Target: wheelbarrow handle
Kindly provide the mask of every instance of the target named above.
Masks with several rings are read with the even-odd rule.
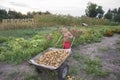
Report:
[[[62,37],[62,35],[61,35],[56,43],[54,47],[58,44]],[[73,43],[75,39],[75,37],[73,37],[70,47],[72,47]]]
[[[71,48],[75,39],[75,37],[73,37],[71,44],[72,45],[70,46]]]
[[[61,35],[54,46],[54,47],[58,44],[62,37],[62,35]]]

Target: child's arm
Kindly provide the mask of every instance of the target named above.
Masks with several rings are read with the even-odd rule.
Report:
[[[68,33],[67,33],[69,37],[69,38],[73,38],[73,36],[68,30]]]

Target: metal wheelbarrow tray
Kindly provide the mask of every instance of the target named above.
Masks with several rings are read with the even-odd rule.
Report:
[[[70,55],[71,53],[71,49],[67,49],[53,48],[48,48],[48,49],[40,53],[31,59],[30,59],[29,63],[34,65],[36,67],[40,69],[44,69],[53,70],[57,70],[64,62],[65,64],[65,62]],[[54,66],[50,66],[42,64],[39,64],[35,62],[40,56],[49,51],[50,50],[58,50],[56,51],[60,50],[64,50],[67,51],[69,55],[62,61],[60,62],[59,66],[55,67]]]

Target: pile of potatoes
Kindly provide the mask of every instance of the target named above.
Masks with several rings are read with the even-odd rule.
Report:
[[[49,66],[51,66],[58,67],[60,64],[69,54],[67,51],[63,50],[51,50],[47,52],[42,55],[37,59],[36,60],[35,62],[38,64],[43,64]]]

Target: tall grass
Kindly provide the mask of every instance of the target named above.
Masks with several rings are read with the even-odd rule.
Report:
[[[109,20],[105,19],[92,18],[86,17],[87,16],[83,16],[80,18],[82,23],[84,22],[91,26],[92,25],[109,25]]]
[[[21,29],[28,28],[42,27],[57,26],[62,26],[60,25],[69,26],[81,26],[81,25],[83,22],[88,24],[89,26],[98,25],[109,25],[109,21],[105,19],[90,18],[85,16],[79,17],[75,17],[68,15],[53,15],[47,14],[43,14],[41,15],[35,15],[33,19],[34,19],[34,22],[20,22],[22,21],[15,23],[16,22],[11,23],[13,22],[9,23],[0,23],[0,29],[4,30],[13,29],[19,29],[23,28]]]
[[[67,26],[73,25],[73,21],[75,18],[71,16],[55,15],[46,15],[42,14],[44,15],[35,15],[34,18],[37,24],[37,26],[51,26],[64,25],[69,25]]]
[[[81,26],[82,23],[86,23],[91,26],[92,25],[108,25],[109,23],[109,21],[105,19],[91,18],[85,16],[79,17],[74,17],[67,15],[69,16],[59,15],[38,15],[34,16],[34,18],[35,19],[38,26],[54,26],[59,25],[74,26]]]

